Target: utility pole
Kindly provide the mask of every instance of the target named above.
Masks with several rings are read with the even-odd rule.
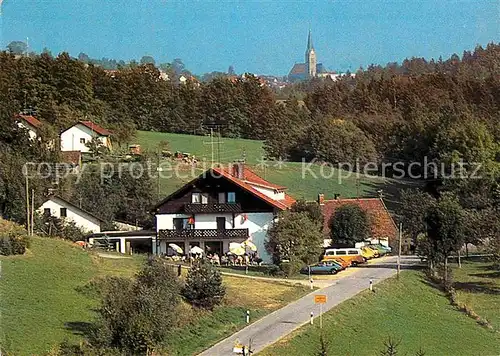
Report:
[[[32,187],[31,191],[32,195],[31,204],[31,236],[35,235],[34,234],[34,203],[35,205],[34,198],[34,190]]]
[[[224,142],[220,142],[220,138],[217,142],[214,142],[214,132],[213,127],[210,127],[210,142],[202,142],[205,144],[209,144],[211,147],[211,160],[212,166],[215,162],[215,156],[214,145],[216,144],[218,145],[219,155],[218,159],[220,162],[220,144]]]
[[[402,240],[402,223],[400,223],[399,226],[399,234],[398,249],[397,268],[397,278],[399,278],[400,274],[401,262],[401,258]]]
[[[160,178],[160,173],[161,169],[160,164],[160,148],[158,145],[157,152],[157,192],[158,200],[160,200],[161,189]]]
[[[29,236],[30,234],[31,229],[30,224],[30,212],[29,193],[28,180],[28,176],[26,173],[25,180],[25,184],[26,204],[26,227],[28,234]]]

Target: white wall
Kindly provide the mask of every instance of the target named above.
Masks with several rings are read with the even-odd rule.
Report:
[[[253,186],[249,181],[248,184],[252,185],[252,187],[262,193],[269,197],[270,197],[275,200],[281,200],[285,199],[285,193],[283,192],[275,193],[275,190],[254,185]]]
[[[27,129],[30,139],[33,140],[37,138],[37,135],[36,128],[28,123],[24,121],[19,121],[17,124],[19,128]]]
[[[157,214],[156,217],[156,225],[157,231],[162,230],[170,230],[174,229],[173,220],[175,218],[187,218],[191,215],[181,214]]]
[[[195,214],[194,221],[195,219],[195,229],[217,229],[217,225],[216,220],[217,217],[225,217],[226,221],[225,226],[226,229],[233,229],[232,221],[233,222],[232,214],[228,213],[219,213],[215,214]]]
[[[88,232],[97,233],[101,231],[100,226],[100,221],[84,212],[79,210],[59,199],[55,198],[51,198],[41,205],[37,210],[40,214],[44,214],[44,209],[49,208],[51,211],[51,215],[58,218],[61,218],[60,212],[60,208],[67,208],[67,216],[64,220],[72,221],[79,227],[84,230]]]
[[[274,215],[273,213],[246,213],[247,219],[245,222],[243,218],[244,214],[240,214],[235,217],[235,228],[248,228],[250,236],[252,241],[257,247],[257,252],[262,259],[267,263],[271,263],[271,256],[267,253],[264,245],[267,238],[267,233],[268,229],[272,226]]]
[[[108,138],[104,136],[100,136],[96,133],[91,130],[87,127],[81,124],[78,124],[65,131],[61,134],[61,151],[75,151],[88,152],[89,148],[84,143],[80,143],[80,139],[85,139],[85,143],[89,143],[93,137],[98,137],[103,145],[110,148],[109,145]]]

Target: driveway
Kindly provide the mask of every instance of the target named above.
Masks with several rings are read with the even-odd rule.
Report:
[[[200,356],[220,356],[233,355],[232,348],[237,340],[246,345],[251,343],[254,354],[262,350],[267,346],[274,343],[299,327],[310,321],[310,313],[313,312],[316,319],[319,314],[319,305],[314,304],[314,295],[322,294],[327,296],[327,301],[323,306],[323,312],[325,312],[369,287],[370,279],[375,284],[396,274],[396,257],[386,257],[370,264],[351,269],[342,277],[343,272],[338,274],[338,278],[329,285],[306,296],[266,316],[222,341],[200,354]],[[419,263],[417,258],[404,256],[402,260],[402,268]],[[314,324],[320,321],[315,320]]]

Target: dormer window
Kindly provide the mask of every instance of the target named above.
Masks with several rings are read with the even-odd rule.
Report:
[[[196,204],[200,204],[201,202],[201,194],[199,193],[192,193],[191,202],[191,203]]]

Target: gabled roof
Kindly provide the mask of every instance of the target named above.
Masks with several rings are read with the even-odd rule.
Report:
[[[257,174],[248,168],[244,166],[243,167],[243,177],[242,177],[246,182],[267,188],[279,190],[285,190],[286,188],[287,187],[277,185],[266,180],[257,175]]]
[[[111,132],[104,128],[90,121],[80,121],[79,123],[87,127],[92,130],[98,134],[103,136],[107,136],[111,135]]]
[[[43,123],[34,117],[35,116],[30,115],[26,115],[20,114],[16,116],[16,119],[20,119],[25,121],[32,126],[36,128],[40,127],[42,124]]]
[[[217,167],[212,169],[215,173],[220,175],[234,183],[255,196],[267,202],[273,206],[281,210],[285,210],[291,207],[296,200],[286,194],[285,195],[285,199],[281,200],[275,200],[254,188],[251,184],[251,182],[248,182],[243,179],[238,178],[231,174],[227,169]],[[259,177],[252,171],[245,167],[243,177],[247,174],[254,178],[257,177],[268,186],[273,184]]]
[[[373,238],[379,239],[395,238],[398,230],[392,217],[381,198],[354,198],[352,199],[343,199],[325,200],[323,205],[321,205],[324,218],[324,223],[323,232],[329,234],[330,230],[329,225],[330,220],[337,208],[347,204],[354,204],[359,206],[369,214],[371,221],[371,229]]]
[[[104,222],[104,220],[89,212],[83,209],[67,200],[60,197],[61,196],[55,195],[50,195],[48,198],[42,205],[46,202],[53,199],[55,200],[59,200],[70,206],[75,210],[85,214],[94,218],[101,222]]]
[[[152,210],[157,210],[161,205],[170,200],[173,196],[182,191],[185,187],[193,185],[198,180],[206,176],[211,175],[224,178],[260,199],[280,210],[285,210],[290,208],[295,203],[295,199],[285,193],[285,199],[280,200],[276,200],[268,196],[256,189],[252,186],[250,180],[247,181],[236,177],[231,173],[229,169],[218,167],[214,167],[201,174],[201,175],[189,182],[168,196],[156,205]],[[264,186],[274,189],[286,189],[281,187],[268,182],[257,175],[252,171],[246,167],[244,167],[244,177],[246,176],[253,180],[258,181]]]
[[[305,74],[306,72],[306,63],[295,63],[291,70],[290,71],[289,75],[294,75]]]

